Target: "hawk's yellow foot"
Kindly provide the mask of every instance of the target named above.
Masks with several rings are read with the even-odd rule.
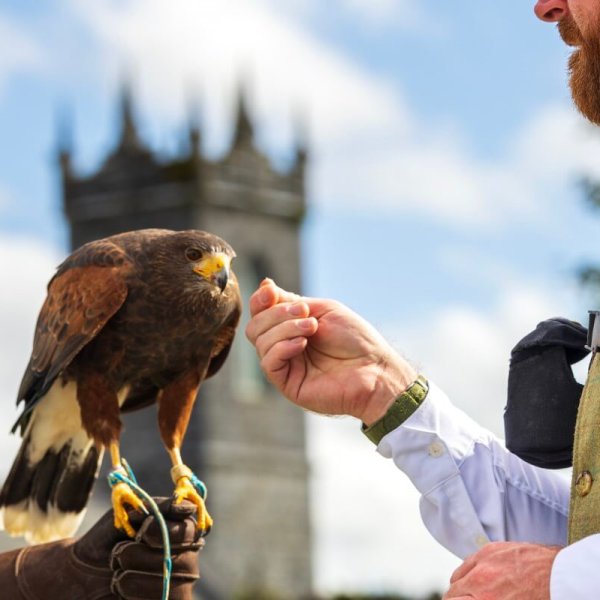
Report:
[[[115,528],[124,530],[129,537],[135,537],[136,532],[130,524],[128,515],[125,506],[127,505],[134,509],[139,510],[144,513],[148,512],[141,499],[135,493],[127,483],[123,482],[119,482],[112,487],[112,493],[111,498],[114,515],[114,524]]]
[[[177,480],[176,487],[174,492],[175,504],[179,504],[184,500],[188,500],[196,505],[197,509],[197,528],[203,531],[207,531],[212,527],[213,521],[207,510],[203,499],[198,492],[188,476],[182,476]]]

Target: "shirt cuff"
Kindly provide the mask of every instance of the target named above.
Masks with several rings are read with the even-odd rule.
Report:
[[[585,600],[598,597],[600,586],[600,572],[598,568],[600,561],[600,534],[596,534],[587,537],[563,549],[557,554],[552,567],[550,585],[550,600]]]
[[[429,393],[418,409],[413,412],[406,421],[382,438],[376,450],[385,458],[394,458],[397,466],[411,477],[420,480],[424,468],[421,462],[422,450],[431,457],[447,456],[453,460],[447,460],[449,475],[458,471],[458,465],[468,456],[472,454],[474,444],[479,441],[486,441],[491,437],[490,433],[453,405],[441,389],[429,380]],[[430,487],[416,485],[423,494],[429,491]],[[442,445],[445,452],[440,451]],[[436,479],[436,484],[441,480]]]

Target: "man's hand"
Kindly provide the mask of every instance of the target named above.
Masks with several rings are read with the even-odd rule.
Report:
[[[535,544],[507,542],[488,543],[479,551],[467,558],[464,562],[453,574],[450,581],[451,586],[442,600],[550,600],[550,577],[553,561],[561,548],[557,546],[547,546]]]
[[[344,305],[332,300],[300,297],[279,288],[270,280],[265,280],[250,299],[251,319],[246,330],[247,337],[255,347],[261,360],[261,366],[269,380],[290,400],[306,409],[325,414],[346,414],[359,418],[368,425],[383,416],[395,398],[415,380],[417,374],[404,359],[397,354],[374,328]]]

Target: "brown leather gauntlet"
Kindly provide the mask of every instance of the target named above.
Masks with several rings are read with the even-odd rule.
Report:
[[[112,511],[108,511],[80,540],[67,539],[0,554],[0,589],[3,597],[18,600],[53,600],[65,598],[72,600],[141,600],[160,599],[162,592],[163,553],[160,530],[154,517],[130,512],[130,520],[137,532],[136,539],[130,539],[122,532],[114,529]],[[173,564],[170,598],[176,600],[192,600],[192,587],[199,578],[198,554],[204,542],[192,516],[195,512],[195,506],[188,502],[177,505],[172,504],[171,499],[157,501],[166,521],[171,541]]]

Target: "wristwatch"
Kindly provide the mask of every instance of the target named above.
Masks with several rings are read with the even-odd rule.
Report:
[[[426,398],[429,390],[429,385],[427,380],[423,375],[419,375],[415,381],[401,394],[397,397],[384,416],[374,423],[369,426],[362,424],[362,431],[371,441],[377,445],[386,434],[395,429],[413,414]]]

